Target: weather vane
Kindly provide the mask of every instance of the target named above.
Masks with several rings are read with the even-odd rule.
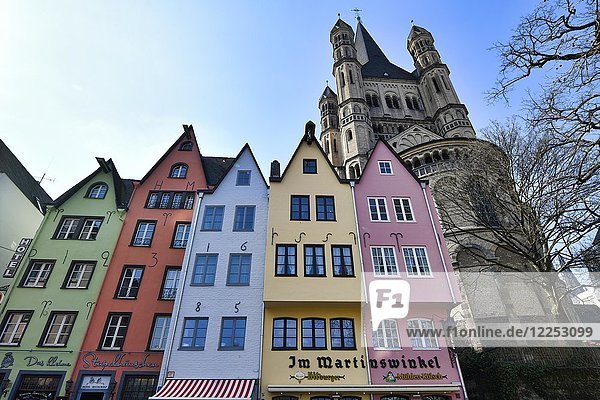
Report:
[[[360,22],[361,20],[360,15],[359,13],[363,10],[357,9],[359,8],[355,8],[351,10],[351,11],[355,12],[357,21]]]

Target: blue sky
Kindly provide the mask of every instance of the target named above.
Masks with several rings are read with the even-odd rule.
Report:
[[[98,167],[93,157],[113,158],[122,177],[140,179],[183,130],[181,124],[193,124],[203,155],[234,156],[248,141],[266,175],[270,161],[277,158],[285,166],[303,132],[304,123],[311,118],[318,125],[317,102],[327,80],[333,82],[329,32],[339,14],[353,26],[357,25],[352,8],[361,8],[361,20],[391,61],[411,72],[414,68],[405,44],[412,20],[431,31],[462,102],[468,107],[476,132],[487,125],[490,119],[500,119],[518,112],[518,91],[509,107],[503,104],[487,105],[483,93],[493,85],[498,69],[498,59],[490,48],[495,41],[507,40],[520,18],[535,6],[535,2],[463,1],[263,1],[66,1],[0,0],[0,136],[35,177],[44,174],[55,181],[43,181],[44,187],[54,198]]]

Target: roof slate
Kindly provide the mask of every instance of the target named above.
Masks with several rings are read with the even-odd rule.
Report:
[[[52,202],[52,199],[27,170],[1,139],[0,140],[0,171],[6,174],[9,178],[19,189],[37,209],[42,208],[40,211],[45,212],[45,204]]]
[[[235,158],[227,157],[222,157],[202,156],[202,163],[207,183],[209,187],[217,185],[222,178],[227,172],[230,167],[234,162]]]
[[[355,42],[355,46],[357,51],[357,59],[363,65],[361,70],[363,77],[375,77],[379,78],[383,77],[387,78],[409,80],[415,80],[418,78],[416,71],[411,73],[391,63],[360,21],[357,27]]]

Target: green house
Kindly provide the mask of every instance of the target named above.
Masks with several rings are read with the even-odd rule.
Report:
[[[2,304],[0,332],[0,394],[8,393],[8,399],[51,400],[60,395],[68,395],[67,380],[75,363],[82,342],[115,245],[121,230],[127,207],[134,185],[133,181],[121,179],[112,161],[97,158],[99,168],[47,206],[48,210],[27,252],[15,273],[15,280],[7,301]]]

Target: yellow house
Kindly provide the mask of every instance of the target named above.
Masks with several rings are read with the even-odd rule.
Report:
[[[260,399],[309,400],[316,397],[338,397],[368,398],[361,389],[368,385],[368,362],[362,338],[361,304],[362,298],[362,274],[359,241],[356,232],[355,213],[351,183],[339,178],[314,135],[314,124],[309,121],[305,134],[282,175],[276,163],[271,170],[268,233],[266,255],[264,301],[265,307]]]

